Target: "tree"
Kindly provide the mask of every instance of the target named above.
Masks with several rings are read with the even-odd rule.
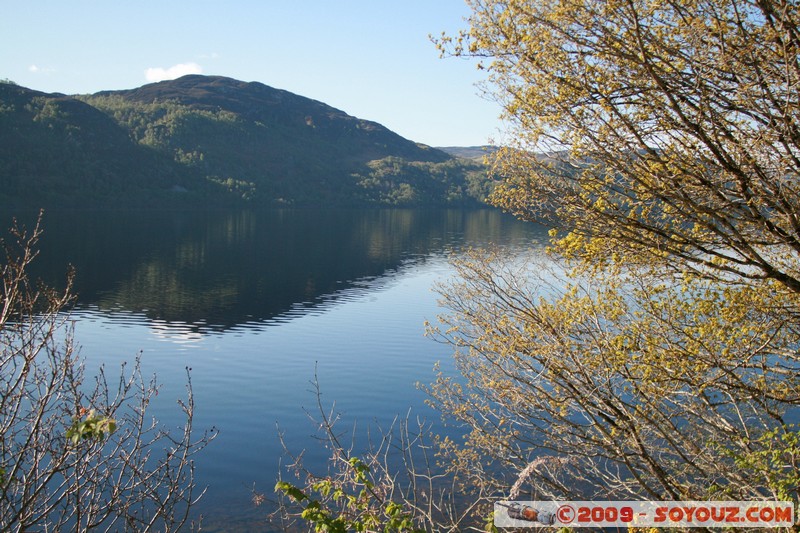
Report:
[[[530,496],[535,499],[634,499],[679,500],[787,498],[797,500],[799,451],[796,421],[800,378],[797,348],[800,339],[791,308],[797,305],[794,296],[761,287],[720,285],[707,279],[658,284],[651,276],[594,274],[583,278],[573,275],[556,283],[546,281],[543,266],[515,261],[501,254],[474,254],[458,263],[459,278],[441,289],[449,312],[431,332],[453,345],[461,379],[442,374],[429,390],[437,408],[470,428],[464,446],[452,446],[452,460],[462,471],[473,465],[469,484],[491,487],[496,497]]]
[[[217,435],[213,429],[196,438],[192,425],[194,405],[190,378],[187,383],[188,399],[178,402],[186,419],[178,435],[168,433],[147,415],[147,408],[157,389],[156,379],[146,380],[141,373],[138,359],[130,371],[123,370],[116,384],[109,383],[103,370],[92,380],[87,378],[73,342],[69,308],[73,299],[70,275],[64,292],[35,284],[27,273],[37,254],[36,245],[41,232],[40,223],[29,233],[15,223],[8,239],[1,241],[5,256],[0,275],[3,290],[0,311],[0,435],[0,521],[3,531],[45,530],[50,531],[176,531],[187,522],[189,509],[203,493],[195,487],[193,457]]]
[[[561,283],[502,254],[474,255],[458,263],[460,278],[441,289],[449,314],[430,332],[453,345],[462,378],[441,375],[430,391],[439,409],[466,424],[471,431],[465,445],[451,447],[456,462],[473,465],[472,483],[492,487],[498,496],[585,499],[798,499],[800,436],[796,426],[800,396],[798,311],[800,307],[800,8],[797,3],[767,0],[612,0],[604,3],[585,0],[472,0],[468,31],[439,41],[445,53],[481,57],[518,143],[500,154],[493,169],[503,181],[492,194],[492,202],[524,219],[553,225],[553,254],[570,268]]]
[[[678,270],[750,279],[775,279],[797,293],[800,287],[797,265],[800,152],[797,87],[800,79],[800,12],[797,3],[767,0],[613,1],[550,0],[544,2],[480,0],[472,2],[471,29],[462,36],[455,53],[490,57],[489,71],[521,150],[507,151],[496,170],[508,179],[494,197],[495,203],[527,219],[554,221],[567,232],[560,250],[594,262],[615,258],[625,263],[668,265]],[[552,152],[548,158],[532,155],[528,148]]]

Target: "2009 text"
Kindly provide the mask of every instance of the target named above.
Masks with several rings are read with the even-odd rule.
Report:
[[[496,502],[495,507],[495,524],[499,527],[539,527],[543,525],[558,527],[574,525],[585,527],[642,526],[677,527],[722,527],[726,526],[749,527],[788,527],[794,525],[794,506],[792,502],[751,502],[747,501],[687,502],[667,501],[583,502],[552,502]]]

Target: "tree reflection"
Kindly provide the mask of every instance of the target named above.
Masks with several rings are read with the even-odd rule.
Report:
[[[493,210],[383,210],[327,210],[203,211],[54,212],[46,214],[42,256],[37,273],[46,280],[56,283],[68,262],[76,266],[79,305],[107,311],[141,313],[149,319],[167,325],[174,323],[202,330],[224,330],[247,323],[268,321],[299,308],[312,308],[363,287],[364,280],[378,280],[411,261],[420,261],[461,247],[464,242],[500,244],[538,240],[545,236],[542,229],[518,222]]]

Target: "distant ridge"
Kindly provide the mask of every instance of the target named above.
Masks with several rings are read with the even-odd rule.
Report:
[[[469,159],[482,162],[485,157],[494,155],[500,148],[500,147],[489,145],[485,145],[481,146],[461,147],[448,146],[450,147],[438,147],[438,149],[451,155],[452,156],[465,159]]]
[[[401,137],[378,123],[354,117],[327,104],[262,84],[217,76],[188,75],[178,79],[145,85],[139,88],[76,96],[43,93],[8,83],[0,83],[0,203],[88,205],[233,205],[245,202],[252,205],[479,205],[489,186],[482,164]]]

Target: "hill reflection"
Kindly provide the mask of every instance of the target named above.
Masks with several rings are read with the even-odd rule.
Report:
[[[373,290],[388,275],[405,266],[461,248],[464,242],[505,244],[536,241],[545,238],[542,230],[492,210],[303,210],[176,212],[148,211],[105,212],[52,212],[45,215],[41,255],[34,273],[53,285],[60,281],[68,263],[75,265],[79,308],[89,308],[113,315],[130,313],[145,316],[162,330],[188,335],[286,319],[353,295],[353,291]]]

